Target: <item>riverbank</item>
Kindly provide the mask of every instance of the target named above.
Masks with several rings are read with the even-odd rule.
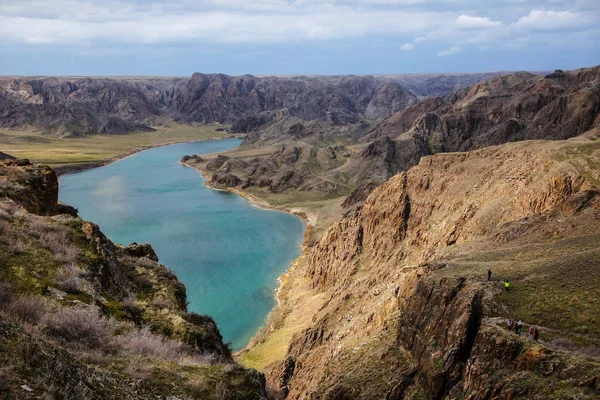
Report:
[[[122,159],[130,156],[139,152],[153,148],[163,147],[175,144],[219,140],[231,138],[243,138],[244,134],[232,134],[228,136],[219,136],[197,139],[193,138],[145,146],[141,146],[137,148],[112,157],[107,159],[94,162],[59,165],[53,167],[57,175],[60,176],[69,173],[82,171],[105,166]]]
[[[245,199],[254,206],[262,209],[289,213],[299,218],[305,222],[307,229],[311,226],[315,226],[318,220],[318,216],[309,210],[301,207],[293,207],[277,206],[270,203],[269,202],[241,189],[216,186],[210,182],[211,175],[202,169],[182,163],[184,165],[195,169],[200,172],[205,179],[205,186],[206,186],[214,190],[224,191],[236,194]]]
[[[278,341],[279,346],[270,344],[269,349],[263,349],[266,337],[281,328],[282,321],[289,313],[287,301],[291,291],[305,291],[304,285],[290,284],[290,279],[294,272],[305,260],[308,251],[312,231],[319,221],[318,214],[309,209],[300,206],[288,207],[275,205],[257,196],[242,189],[217,186],[210,182],[211,174],[195,165],[191,165],[181,162],[182,165],[195,169],[204,177],[206,186],[214,190],[233,193],[243,198],[253,206],[263,209],[289,213],[299,218],[305,223],[306,229],[301,254],[278,279],[279,284],[274,293],[276,303],[266,318],[264,323],[250,340],[246,347],[232,354],[237,361],[244,366],[260,369],[284,356],[294,332],[298,331],[299,327],[308,326],[309,320],[296,319],[295,323],[288,329],[283,330]],[[322,299],[318,296],[310,296],[310,304],[322,304]],[[299,297],[299,293],[294,293],[292,297]]]

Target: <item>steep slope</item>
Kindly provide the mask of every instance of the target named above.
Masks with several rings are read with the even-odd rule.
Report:
[[[470,398],[596,398],[600,393],[600,364],[597,351],[600,338],[600,310],[595,299],[600,293],[596,277],[600,263],[600,142],[596,132],[574,141],[523,142],[493,147],[469,153],[450,153],[424,157],[417,166],[396,176],[373,191],[366,201],[325,233],[318,243],[288,272],[281,290],[277,321],[254,347],[240,356],[245,362],[266,369],[268,383],[288,399],[311,398],[337,399]],[[541,344],[505,330],[506,319],[523,319],[526,328],[536,326],[541,332]],[[511,292],[502,292],[504,279],[512,281]],[[493,280],[487,281],[487,269],[493,270]]]
[[[0,392],[8,399],[43,398],[88,398],[92,399],[123,398],[155,399],[160,398],[239,398],[258,399],[264,397],[264,377],[255,371],[244,369],[233,363],[230,350],[223,342],[215,322],[210,317],[188,312],[185,286],[158,259],[151,246],[134,243],[125,247],[113,243],[92,223],[79,218],[75,209],[57,202],[58,184],[55,172],[48,167],[30,164],[27,160],[0,161],[0,361],[4,367],[0,373]]]

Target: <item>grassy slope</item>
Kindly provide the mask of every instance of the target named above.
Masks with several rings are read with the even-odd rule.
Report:
[[[51,166],[92,163],[106,161],[142,148],[179,142],[222,138],[228,136],[228,133],[215,131],[222,125],[214,124],[198,127],[172,123],[167,124],[169,125],[156,127],[156,132],[141,132],[124,135],[96,135],[80,138],[63,138],[53,135],[44,135],[32,130],[19,131],[0,129],[0,149],[4,152],[19,158],[27,158],[36,163],[47,164]]]

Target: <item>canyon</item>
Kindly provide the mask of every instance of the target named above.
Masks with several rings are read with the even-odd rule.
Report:
[[[197,362],[188,367],[182,359],[162,360],[154,352],[146,355],[140,368],[134,369],[108,349],[101,348],[102,360],[94,370],[107,379],[125,379],[109,389],[127,395],[138,386],[141,399],[152,393],[227,398],[310,399],[592,399],[600,396],[600,321],[598,272],[600,257],[600,67],[538,75],[524,72],[486,76],[476,82],[431,84],[430,92],[415,82],[382,76],[372,77],[262,78],[195,74],[190,80],[155,78],[174,87],[162,92],[133,79],[126,83],[147,98],[152,91],[155,103],[108,101],[107,111],[93,123],[79,123],[74,131],[65,128],[63,117],[82,105],[61,98],[78,92],[60,88],[59,105],[32,96],[27,82],[15,80],[0,94],[3,126],[20,127],[25,123],[66,136],[96,133],[101,126],[116,134],[144,128],[136,124],[112,131],[107,115],[151,128],[165,116],[188,124],[221,123],[229,130],[247,134],[239,148],[208,155],[182,154],[181,162],[204,173],[208,186],[241,194],[262,205],[301,215],[309,223],[302,254],[281,279],[277,307],[247,348],[231,356],[211,319],[187,312],[184,286],[160,264],[147,245],[114,246],[94,225],[77,217],[74,208],[58,203],[56,179],[52,169],[9,158],[1,162],[3,280],[12,283],[1,313],[3,326],[0,347],[15,350],[34,337],[39,346],[27,350],[42,358],[46,348],[67,353],[74,372],[90,369],[89,344],[70,343],[38,321],[31,328],[12,304],[25,295],[41,296],[51,303],[49,314],[73,307],[98,307],[101,321],[117,319],[133,324],[113,331],[114,347],[155,319],[161,328],[150,332],[181,344],[187,357],[213,355],[210,363]],[[55,294],[64,250],[54,253],[33,225],[49,233],[66,229],[69,242],[77,245],[84,290]],[[25,377],[41,387],[52,382],[52,363],[46,373],[32,376],[28,360],[19,359],[3,383],[11,393],[20,393]],[[519,321],[540,331],[539,342],[507,329],[507,320]],[[66,112],[48,125],[44,116],[53,106]],[[26,268],[36,254],[44,254],[45,260]],[[126,292],[136,293],[138,300],[125,296]]]

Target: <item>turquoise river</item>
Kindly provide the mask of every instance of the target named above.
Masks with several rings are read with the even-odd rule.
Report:
[[[146,150],[103,167],[65,175],[60,178],[60,200],[78,208],[82,218],[95,222],[110,239],[118,243],[127,244],[134,242],[152,244],[161,262],[174,271],[187,288],[189,310],[212,316],[217,322],[225,342],[231,342],[236,350],[243,348],[264,322],[265,317],[274,305],[274,292],[278,284],[277,279],[300,254],[305,225],[299,218],[286,213],[260,209],[235,194],[210,189],[204,185],[204,179],[198,171],[180,164],[179,159],[185,154],[204,154],[221,152],[239,145],[239,138],[170,145]]]

